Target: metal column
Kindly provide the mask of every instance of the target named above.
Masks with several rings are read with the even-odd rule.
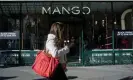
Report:
[[[113,57],[112,62],[114,66],[115,64],[115,58],[114,45],[115,40],[114,37],[114,13],[113,2],[111,2],[111,6],[112,16],[112,53]]]
[[[20,14],[19,12],[20,25],[19,30],[20,28],[20,34],[19,32],[20,37],[19,42],[20,42],[19,45],[19,65],[22,65],[21,53],[22,47],[22,34],[23,30],[22,21],[22,3],[20,1],[19,5],[20,3]]]

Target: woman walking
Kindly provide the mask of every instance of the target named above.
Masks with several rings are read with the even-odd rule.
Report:
[[[69,48],[74,44],[72,43],[68,44],[64,46],[64,42],[63,37],[64,36],[63,33],[64,27],[63,23],[59,22],[55,22],[57,23],[53,23],[51,27],[50,32],[48,35],[48,37],[45,45],[46,51],[52,55],[52,57],[58,57],[58,58],[60,62],[60,63],[54,72],[55,73],[51,76],[53,77],[50,77],[50,80],[68,80],[64,70],[62,66],[62,63],[64,63],[64,58],[63,58],[65,54],[69,53]]]

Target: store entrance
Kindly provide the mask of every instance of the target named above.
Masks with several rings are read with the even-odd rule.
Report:
[[[78,16],[63,15],[61,16],[52,16],[51,21],[53,22],[51,23],[56,22],[63,22],[65,24],[64,39],[65,39],[64,42],[70,41],[74,40],[74,45],[70,50],[69,54],[67,54],[67,60],[69,63],[73,62],[71,63],[79,62],[81,55],[80,57],[81,53],[81,41],[82,43],[81,39],[81,35],[83,27],[83,19],[82,18]]]

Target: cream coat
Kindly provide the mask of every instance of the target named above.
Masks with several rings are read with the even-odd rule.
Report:
[[[55,40],[56,36],[52,34],[48,34],[48,35],[46,43],[46,48],[53,57],[59,57],[60,59],[60,63],[65,63],[66,62],[65,58],[65,54],[69,53],[69,49],[68,46],[63,46],[65,47],[61,49],[57,49],[57,47],[55,45]]]

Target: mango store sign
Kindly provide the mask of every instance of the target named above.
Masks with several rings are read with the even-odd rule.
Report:
[[[60,7],[62,8],[57,7],[53,8],[49,7],[48,8],[42,7],[42,14],[56,14],[54,13],[59,14],[75,14],[73,15],[84,14],[85,15],[90,14],[90,8],[86,6],[82,7],[76,6],[72,6],[74,7],[66,7],[68,8],[64,7]]]

